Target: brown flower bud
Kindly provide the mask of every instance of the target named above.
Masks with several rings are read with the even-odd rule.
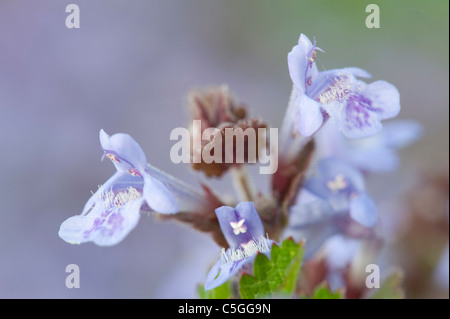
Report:
[[[203,91],[195,90],[190,93],[188,99],[190,113],[193,125],[190,127],[191,135],[191,146],[192,167],[196,170],[203,171],[208,177],[213,176],[219,177],[226,171],[233,166],[239,166],[245,163],[255,163],[258,158],[259,148],[263,146],[258,143],[258,134],[267,134],[266,130],[258,130],[263,128],[267,129],[267,124],[258,119],[246,119],[246,111],[243,103],[237,103],[227,86],[221,86],[207,89]],[[200,119],[200,128],[195,127]],[[209,128],[213,129],[209,132],[204,132]],[[195,130],[200,131],[194,135]],[[209,159],[205,160],[206,155]]]
[[[188,96],[188,104],[191,120],[201,120],[202,126],[202,131],[209,127],[217,127],[223,123],[235,123],[246,118],[246,114],[245,105],[242,103],[237,103],[234,96],[226,85],[223,85],[218,87],[213,87],[203,90],[192,90]]]

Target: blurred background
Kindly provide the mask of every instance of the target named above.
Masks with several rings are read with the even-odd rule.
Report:
[[[448,297],[448,252],[449,72],[449,4],[447,0],[424,1],[281,1],[251,0],[247,1],[169,0],[162,1],[134,0],[60,0],[22,1],[2,0],[0,4],[0,271],[0,298],[195,298],[197,285],[203,283],[210,266],[218,257],[220,249],[205,235],[173,222],[157,222],[150,216],[143,217],[137,227],[123,242],[113,247],[99,247],[91,243],[73,246],[58,238],[60,222],[80,212],[93,191],[113,174],[114,168],[108,161],[102,162],[98,133],[101,128],[110,134],[122,132],[131,134],[141,146],[154,166],[195,185],[203,176],[191,172],[188,165],[171,163],[169,153],[174,141],[169,140],[171,129],[187,125],[186,96],[189,89],[227,83],[239,100],[247,104],[251,115],[263,117],[275,128],[280,125],[292,86],[287,67],[287,54],[297,42],[300,32],[314,38],[325,52],[318,55],[319,70],[355,66],[368,70],[375,80],[382,79],[394,84],[400,91],[402,108],[399,119],[416,119],[425,127],[425,134],[421,140],[401,152],[402,165],[395,173],[369,176],[369,191],[381,207],[383,223],[386,227],[385,264],[399,266],[405,270],[406,297]],[[80,266],[81,289],[67,289],[65,267],[72,262]],[[65,7],[71,3],[79,4],[81,29],[67,29]],[[380,29],[367,29],[365,6],[375,2],[380,8]],[[213,182],[226,194],[234,195],[225,177],[224,183]]]

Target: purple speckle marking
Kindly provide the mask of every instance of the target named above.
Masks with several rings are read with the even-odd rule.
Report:
[[[111,236],[119,229],[122,227],[122,223],[124,219],[120,213],[113,213],[110,211],[106,211],[102,213],[100,218],[95,218],[93,225],[90,229],[83,232],[83,237],[86,239],[90,237],[93,232],[97,231],[101,231],[104,235]]]
[[[106,219],[107,215],[103,218],[96,218],[94,221],[94,223],[91,229],[87,230],[83,233],[84,238],[86,238],[90,237],[91,233],[98,230],[98,229],[102,228],[102,226],[104,223]],[[108,215],[111,212],[107,212]]]
[[[371,125],[369,120],[371,116],[370,112],[379,112],[382,110],[372,106],[372,101],[360,94],[352,94],[347,98],[346,111],[346,117],[347,127],[350,129],[358,128],[357,129]]]

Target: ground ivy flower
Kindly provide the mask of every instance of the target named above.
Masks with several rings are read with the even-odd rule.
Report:
[[[328,202],[333,210],[338,213],[345,211],[349,211],[350,217],[357,222],[366,227],[372,227],[375,223],[377,219],[377,215],[375,205],[370,197],[365,191],[365,184],[363,175],[357,170],[342,160],[335,158],[326,158],[318,162],[318,172],[317,176],[307,179],[304,184],[304,188],[319,198]]]
[[[293,93],[290,103],[294,104],[298,111],[298,129],[303,136],[310,136],[316,132],[329,117],[336,121],[338,128],[346,136],[350,138],[359,138],[374,135],[382,129],[381,120],[395,117],[400,110],[399,93],[393,85],[384,81],[376,81],[368,85],[356,77],[369,78],[370,74],[359,68],[348,68],[319,72],[316,66],[316,50],[323,51],[316,46],[316,41],[312,42],[302,33],[297,44],[288,55],[288,63],[290,75],[294,86]]]
[[[219,286],[227,281],[247,265],[252,264],[257,253],[263,253],[270,258],[270,251],[271,247],[274,242],[266,238],[263,225],[259,216],[252,202],[242,202],[234,208],[226,206],[219,207],[215,211],[222,231],[229,245],[228,250],[222,249],[220,258],[210,271],[207,277],[205,285],[205,290],[209,290]]]
[[[365,191],[365,185],[363,175],[356,169],[338,158],[329,158],[319,161],[316,176],[306,179],[303,185],[304,188],[311,196],[307,203],[301,202],[291,208],[289,226],[285,235],[306,240],[305,258],[311,257],[330,236],[347,231],[351,221],[355,222],[364,229],[373,227],[377,220],[377,214],[376,207],[373,201]]]
[[[391,171],[397,168],[399,164],[399,157],[397,153],[398,149],[408,146],[420,138],[423,132],[423,128],[418,122],[411,120],[396,120],[385,124],[382,131],[374,136],[358,139],[348,139],[341,134],[338,134],[338,129],[334,123],[329,122],[317,133],[316,140],[317,153],[322,157],[336,156],[346,161],[364,171],[377,172],[386,172]]]
[[[153,176],[148,168],[145,154],[132,137],[126,134],[117,134],[110,136],[101,129],[100,134],[100,141],[105,157],[111,160],[117,169],[116,173],[97,190],[88,201],[80,215],[71,217],[61,224],[59,236],[69,243],[82,243],[90,241],[102,246],[109,246],[119,243],[137,224],[140,217],[140,211],[143,205],[148,205],[151,210],[164,214],[172,214],[178,212],[178,206],[175,198],[162,180]]]

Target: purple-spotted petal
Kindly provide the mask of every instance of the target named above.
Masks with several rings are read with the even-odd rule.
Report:
[[[107,156],[111,159],[118,170],[123,171],[134,168],[142,172],[146,169],[147,161],[145,154],[139,145],[130,135],[121,133],[116,134],[109,136],[104,130],[100,130],[100,141],[103,149]]]
[[[100,246],[109,246],[117,244],[125,238],[131,230],[135,228],[140,218],[140,208],[142,204],[142,197],[122,204],[116,203],[117,205],[110,206],[106,204],[97,203],[88,215],[81,216],[74,216],[68,219],[61,224],[59,234],[61,238],[69,243],[78,244],[91,241]]]
[[[377,212],[376,207],[372,199],[365,193],[361,191],[356,197],[351,200],[350,207],[350,216],[357,222],[364,226],[368,227],[372,227],[376,223],[377,217]]]
[[[144,174],[144,182],[145,180],[143,191],[144,197],[151,209],[159,213],[166,214],[170,214],[177,213],[179,210],[176,199],[166,186],[162,182],[148,174]]]
[[[375,112],[379,115],[380,119],[386,119],[391,118],[397,116],[400,110],[400,96],[398,91],[395,86],[385,81],[376,81],[366,86],[362,94],[369,100],[371,101],[372,108],[376,110]]]
[[[222,231],[230,247],[234,248],[238,248],[252,240],[258,239],[265,236],[264,228],[260,218],[252,202],[244,202],[237,205],[235,209],[231,207],[225,206],[220,207],[215,210]]]
[[[372,136],[380,132],[382,128],[382,125],[380,121],[379,113],[373,110],[370,100],[359,94],[354,96],[349,97],[343,104],[339,103],[334,103],[327,109],[327,113],[332,108],[339,111],[329,115],[335,120],[341,132],[348,138],[355,139]]]
[[[109,246],[114,245],[118,243],[124,239],[137,225],[140,218],[140,208],[142,205],[142,200],[136,200],[136,201],[127,203],[122,207],[112,214],[106,219],[104,228],[94,237],[93,242],[101,246]]]
[[[377,81],[368,85],[362,81],[358,80],[352,75],[344,75],[331,81],[330,87],[326,90],[321,92],[318,98],[321,102],[324,109],[336,123],[337,126],[346,137],[354,139],[373,136],[382,130],[381,120],[396,116],[400,109],[398,90],[390,84],[384,81]]]

